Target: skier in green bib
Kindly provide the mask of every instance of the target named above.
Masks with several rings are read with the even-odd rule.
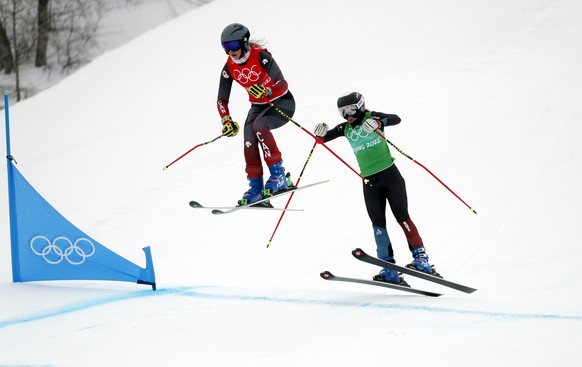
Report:
[[[397,115],[366,110],[364,97],[359,92],[352,92],[338,97],[337,105],[340,115],[347,120],[331,129],[324,123],[317,124],[314,129],[314,133],[322,143],[328,142],[338,137],[343,136],[347,138],[355,154],[363,180],[363,191],[366,208],[373,228],[377,254],[378,258],[395,264],[393,248],[386,227],[386,201],[390,206],[391,211],[404,232],[413,258],[412,262],[405,266],[437,276],[440,276],[429,263],[429,258],[422,240],[417,229],[408,212],[407,193],[404,179],[395,165],[387,142],[375,132],[378,130],[383,132],[385,126],[391,126],[399,124],[401,120]],[[409,286],[396,270],[384,268],[372,279]]]

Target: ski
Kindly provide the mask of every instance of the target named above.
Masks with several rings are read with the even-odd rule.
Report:
[[[334,275],[328,271],[325,271],[319,274],[321,277],[326,280],[347,282],[363,284],[388,288],[411,293],[427,296],[436,297],[443,295],[441,294],[417,289],[405,286],[379,281],[360,279],[356,278],[342,277],[338,277]]]
[[[264,205],[262,203],[255,206],[249,206],[242,209],[264,210],[285,211],[304,211],[304,209],[297,209],[287,208],[287,209],[270,206]],[[189,204],[192,208],[198,209],[223,210],[227,210],[232,208],[230,207],[224,207],[214,206],[216,207],[204,206],[196,201],[190,201]]]
[[[310,184],[292,188],[284,190],[277,192],[272,196],[264,198],[250,204],[243,205],[231,207],[227,209],[213,209],[212,214],[218,215],[223,214],[227,214],[243,209],[248,208],[253,206],[270,200],[277,197],[283,196],[288,194],[315,186],[321,184],[328,182],[330,180],[325,180]]]
[[[410,275],[419,278],[467,293],[474,293],[477,289],[466,286],[431,275],[427,273],[404,267],[373,257],[367,254],[361,248],[357,248],[352,251],[352,255],[357,259],[367,263],[379,266],[385,268],[389,268],[404,274]]]

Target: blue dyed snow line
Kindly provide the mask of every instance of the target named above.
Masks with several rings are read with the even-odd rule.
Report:
[[[513,313],[495,312],[475,310],[466,310],[451,308],[394,304],[336,301],[294,298],[284,298],[264,296],[231,295],[209,294],[191,291],[180,292],[180,296],[189,296],[198,298],[217,299],[263,302],[273,302],[297,304],[323,305],[327,306],[363,308],[392,309],[406,311],[420,311],[436,313],[448,313],[453,314],[482,316],[498,318],[515,319],[537,319],[582,321],[582,316],[578,316],[551,314],[519,313]]]
[[[263,302],[282,303],[302,305],[318,305],[336,307],[390,309],[404,311],[420,311],[424,312],[479,316],[495,318],[519,320],[561,320],[582,321],[582,316],[577,316],[553,314],[517,313],[496,312],[439,307],[395,304],[321,300],[315,299],[262,296],[231,294],[217,294],[201,293],[195,289],[214,288],[218,287],[200,287],[163,288],[154,292],[147,290],[105,297],[74,304],[55,310],[39,314],[12,320],[0,321],[0,328],[46,319],[80,311],[103,305],[129,300],[149,297],[174,296],[191,297],[195,298],[240,301]]]
[[[84,302],[72,304],[59,309],[27,317],[12,320],[0,321],[0,329],[8,326],[46,319],[63,315],[103,305],[123,301],[140,298],[178,293],[182,291],[181,288],[173,288],[173,289],[153,291],[149,290],[127,293],[90,300]]]

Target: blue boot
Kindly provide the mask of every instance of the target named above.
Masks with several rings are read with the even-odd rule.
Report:
[[[429,258],[426,252],[424,247],[420,247],[412,250],[413,260],[410,264],[406,265],[406,267],[427,273],[432,274],[430,275],[440,276],[429,263]]]
[[[282,161],[280,161],[268,167],[271,174],[269,178],[265,184],[265,191],[269,190],[269,193],[272,195],[279,191],[286,189],[288,186],[287,179],[285,173],[285,169],[282,165]]]
[[[387,268],[383,268],[380,273],[374,276],[373,280],[377,281],[381,281],[385,282],[392,283],[409,287],[409,285],[400,275],[397,271]],[[389,262],[395,263],[394,257],[385,257],[381,259]]]
[[[263,178],[259,177],[260,178],[248,178],[250,187],[243,195],[243,198],[237,203],[240,205],[246,205],[258,201],[261,197],[261,193],[264,189]]]

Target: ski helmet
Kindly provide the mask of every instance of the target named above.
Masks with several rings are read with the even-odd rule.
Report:
[[[362,94],[357,92],[353,92],[343,95],[338,98],[337,103],[338,110],[341,116],[346,119],[350,116],[355,117],[357,121],[364,116],[365,110],[365,102],[364,98]]]
[[[239,23],[233,23],[225,27],[221,35],[221,43],[226,53],[227,53],[231,50],[237,51],[240,48],[243,52],[247,52],[250,47],[250,32],[248,28],[243,25]]]

